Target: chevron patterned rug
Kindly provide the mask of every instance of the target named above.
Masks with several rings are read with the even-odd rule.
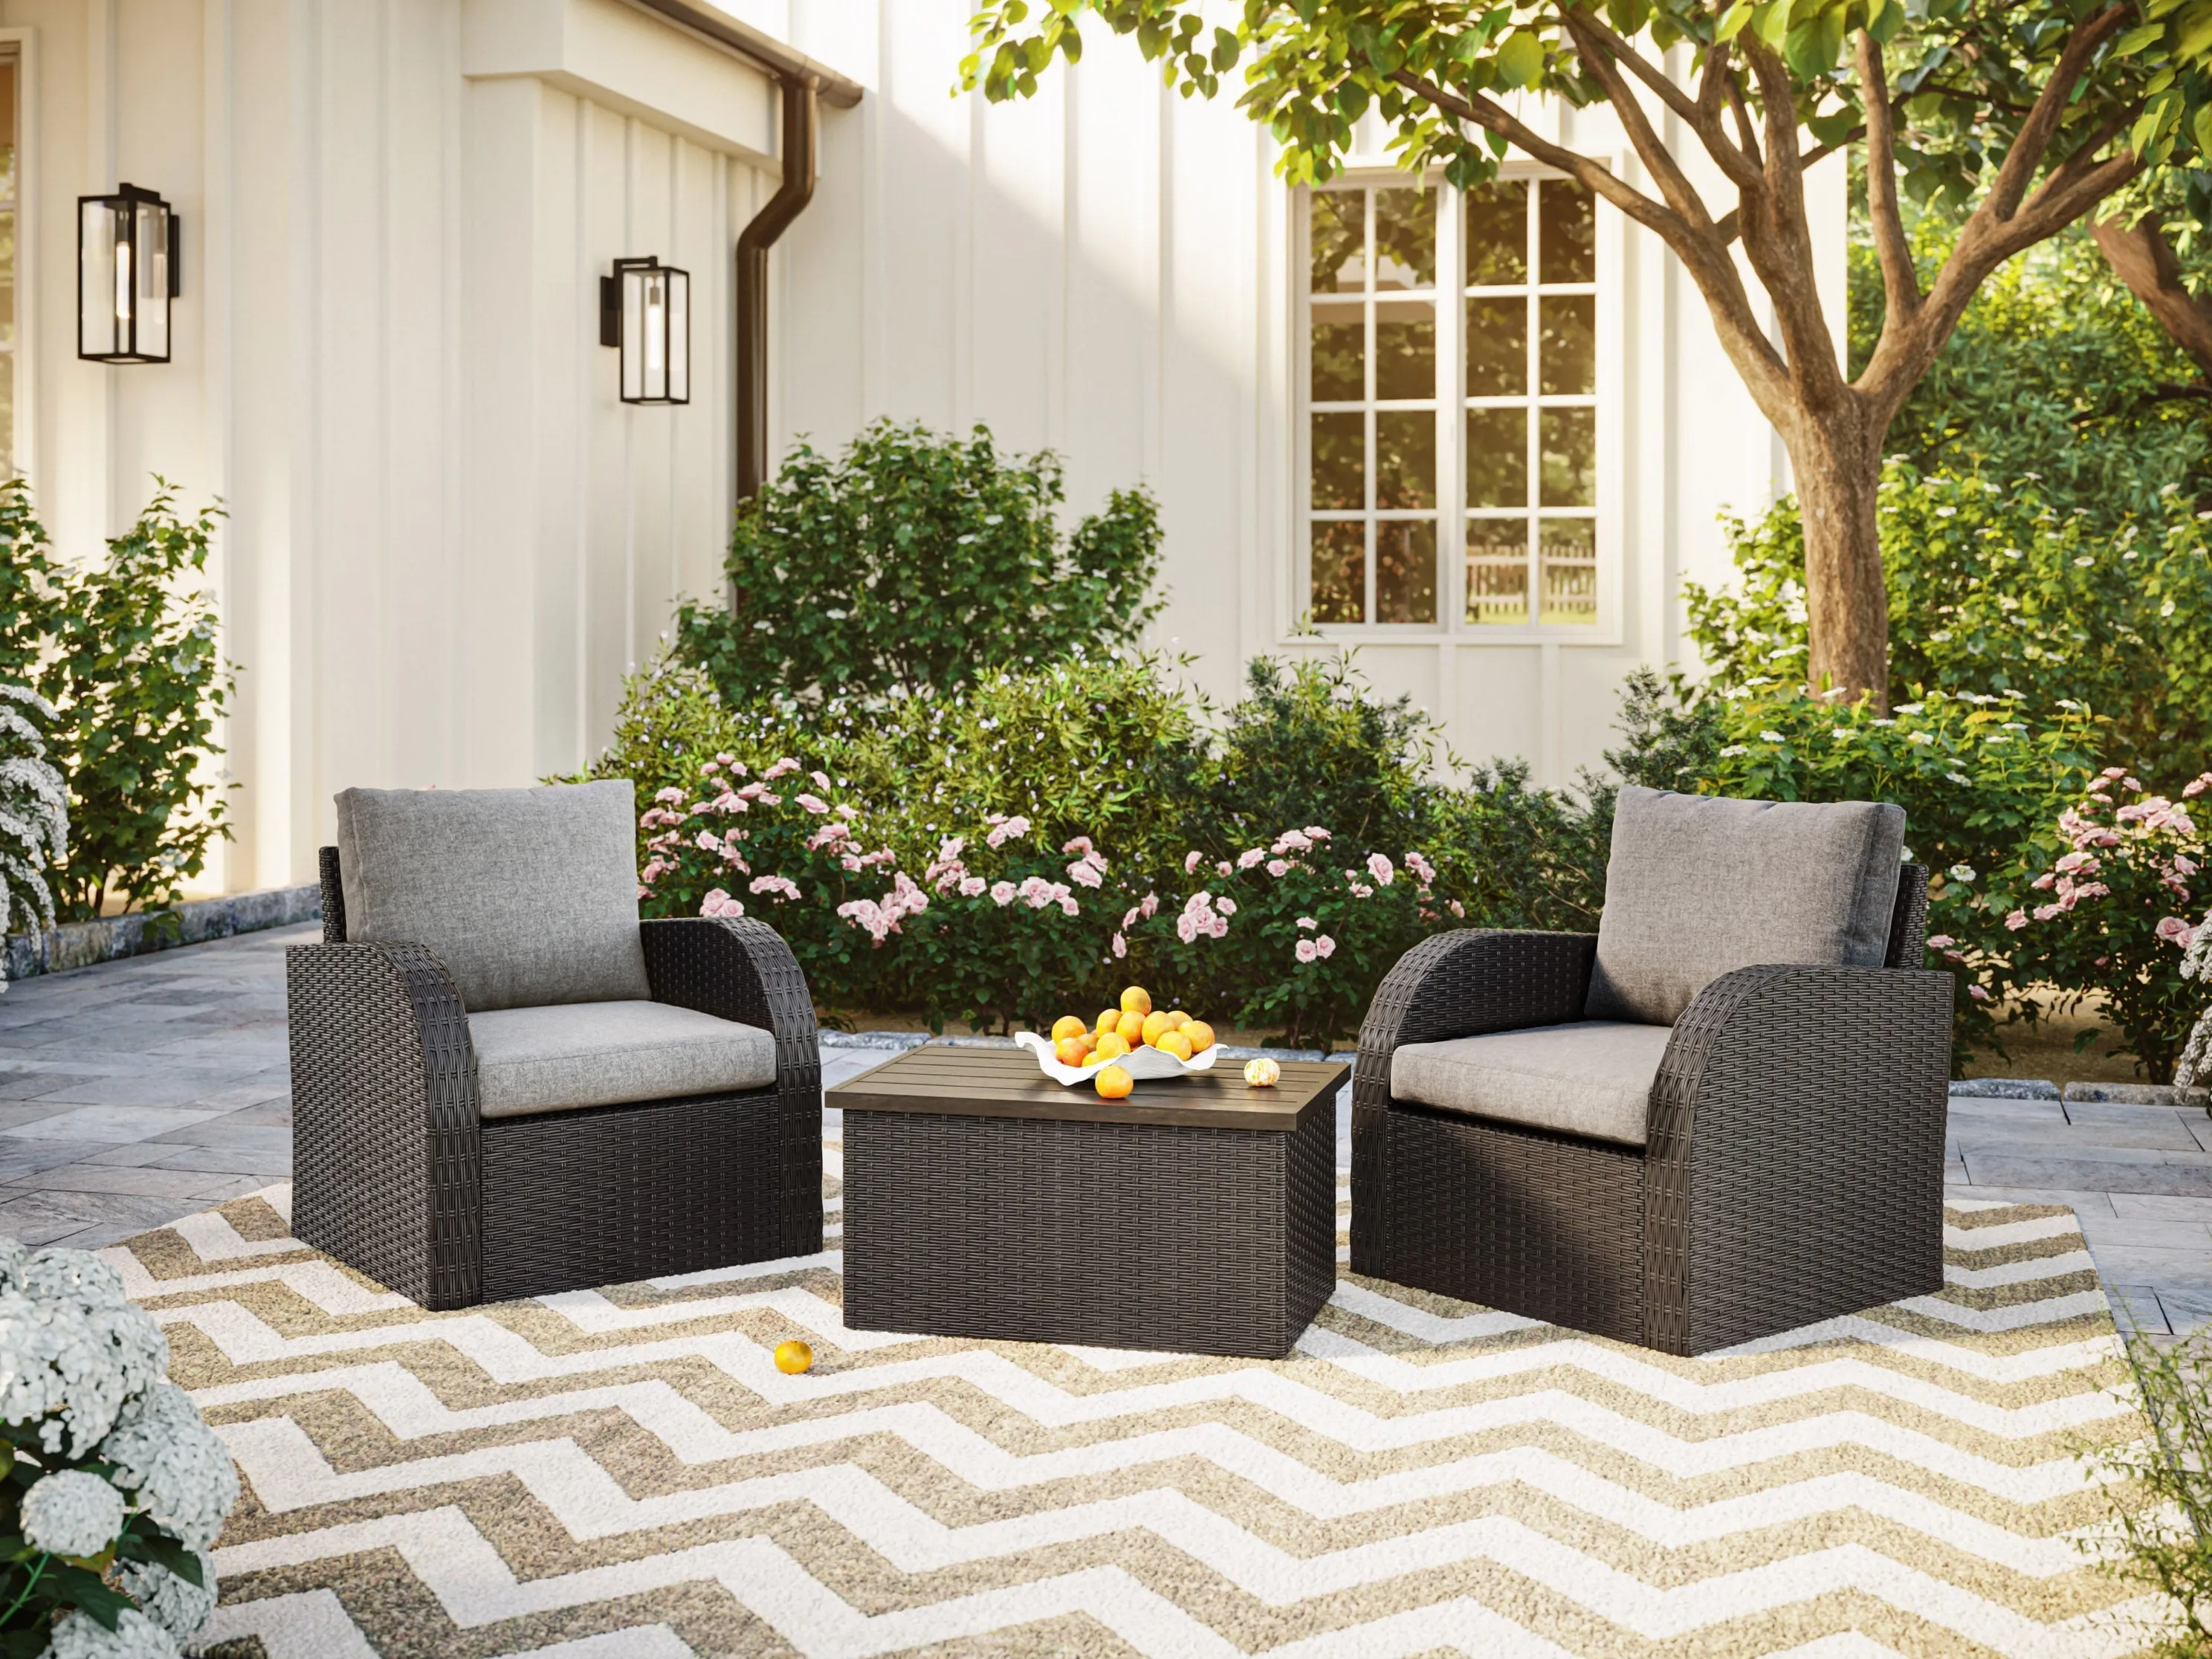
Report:
[[[1274,1363],[850,1333],[841,1325],[836,1142],[830,1144],[830,1254],[447,1315],[429,1315],[288,1239],[283,1186],[143,1236],[108,1252],[169,1333],[175,1369],[234,1452],[246,1490],[217,1553],[223,1600],[204,1639],[269,1659],[531,1655],[553,1659],[680,1659],[689,1655],[1391,1656],[1395,1655],[2125,1655],[2153,1639],[2160,1609],[2095,1565],[2112,1497],[2075,1454],[2145,1433],[2091,1261],[2069,1211],[2021,1206],[1953,1208],[1945,1292],[1688,1362],[1348,1276],[1291,1358]],[[817,1348],[811,1375],[777,1373],[769,1351],[792,1335]]]

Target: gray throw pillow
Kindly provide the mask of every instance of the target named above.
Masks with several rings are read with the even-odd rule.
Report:
[[[1893,805],[1859,802],[1805,804],[1699,797],[1631,786],[1620,793],[1586,1018],[1673,1024],[1706,984],[1737,968],[1772,963],[1880,966],[1883,963],[1902,854],[1905,815]]]
[[[457,791],[349,789],[336,796],[337,841],[349,939],[410,941],[428,946],[447,966],[469,1012],[557,1004],[650,999],[637,915],[635,787],[624,779],[575,786]]]

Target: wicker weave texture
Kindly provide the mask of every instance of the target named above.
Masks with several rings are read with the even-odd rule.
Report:
[[[295,1101],[295,1233],[422,1305],[436,1310],[819,1250],[821,1239],[820,1073],[813,1010],[801,972],[781,939],[758,921],[690,919],[641,925],[656,998],[773,1030],[779,1054],[777,1080],[770,1089],[480,1122],[473,1053],[459,995],[437,958],[419,945],[374,942],[298,946],[287,954]],[[325,935],[345,931],[337,854],[325,848]]]
[[[1589,968],[1589,937],[1488,933],[1447,934],[1416,948],[1391,972],[1363,1029],[1355,1093],[1352,1266],[1356,1271],[1680,1354],[1704,1352],[1942,1286],[1941,1198],[1952,990],[1949,976],[1923,971],[1926,872],[1915,865],[1902,871],[1887,968],[1747,968],[1705,987],[1676,1025],[1654,1091],[1643,1153],[1576,1137],[1473,1120],[1395,1101],[1389,1094],[1391,1055],[1398,1043],[1505,1028],[1518,1009],[1540,1010],[1528,1025],[1576,1018]]]
[[[1385,1237],[1399,1189],[1386,1164],[1395,1140],[1383,1130],[1390,1108],[1391,1055],[1399,1045],[1572,1020],[1581,1016],[1595,954],[1595,935],[1501,930],[1461,930],[1431,937],[1413,948],[1385,976],[1363,1022],[1353,1084],[1353,1138],[1351,1261],[1354,1271],[1393,1279]]]
[[[845,1316],[853,1328],[1272,1358],[1285,1354],[1332,1291],[1334,1275],[1334,1111],[1326,1099],[1309,1108],[1292,1133],[848,1110],[844,1117]]]

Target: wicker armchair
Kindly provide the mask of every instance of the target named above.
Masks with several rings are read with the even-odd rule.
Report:
[[[1356,1272],[1677,1354],[1698,1354],[1942,1287],[1942,1186],[1954,981],[1923,969],[1927,872],[1911,864],[1899,870],[1881,965],[1749,965],[1726,971],[1698,989],[1669,1030],[1647,1033],[1660,1057],[1637,1145],[1424,1104],[1394,1093],[1394,1073],[1409,1046],[1582,1022],[1588,1017],[1599,935],[1462,930],[1424,940],[1388,975],[1363,1025],[1353,1091],[1352,1267]]]
[[[287,953],[295,1141],[294,1235],[434,1310],[817,1251],[821,1249],[820,1077],[815,1016],[805,979],[789,949],[769,927],[749,918],[635,921],[652,1003],[734,1023],[763,1047],[773,1037],[773,1076],[763,1087],[698,1091],[628,1103],[540,1106],[508,1115],[485,1115],[470,1010],[454,972],[429,945],[413,940],[351,938],[339,848],[320,851],[325,940]],[[588,1007],[557,1010],[556,1020],[594,1012]]]

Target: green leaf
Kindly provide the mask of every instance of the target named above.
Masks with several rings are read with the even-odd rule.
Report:
[[[1788,0],[1767,0],[1755,10],[1753,24],[1753,31],[1769,47],[1780,50],[1789,33],[1790,9]]]
[[[2191,131],[2200,157],[2212,158],[2212,105],[2199,106],[2192,118]]]
[[[2116,56],[2128,57],[2160,41],[2166,32],[2163,22],[2151,22],[2141,25],[2124,33],[2114,44],[2113,52]]]
[[[1540,40],[1534,34],[1522,30],[1510,36],[1500,45],[1494,58],[1501,84],[1518,88],[1529,88],[1534,87],[1543,74],[1544,52]]]
[[[1735,0],[1735,3],[1723,15],[1717,27],[1715,38],[1717,43],[1724,43],[1733,40],[1752,19],[1755,9],[1749,0]]]
[[[1347,121],[1358,122],[1369,106],[1370,97],[1367,86],[1358,80],[1347,77],[1335,88],[1334,100],[1336,106]]]
[[[2212,3],[2200,3],[2191,6],[2181,16],[2176,30],[2175,55],[2185,62],[2195,62],[2203,58],[2212,46]]]

